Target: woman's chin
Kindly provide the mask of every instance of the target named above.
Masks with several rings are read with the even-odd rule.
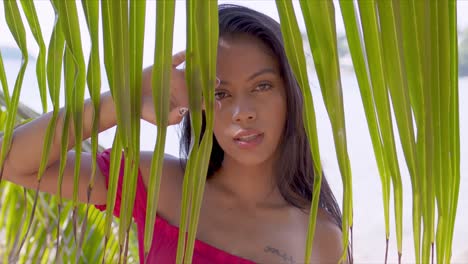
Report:
[[[235,157],[231,157],[235,160],[235,164],[237,164],[237,166],[244,166],[248,167],[261,166],[266,164],[269,157],[265,155],[261,155],[257,153],[245,153],[240,155],[236,155]]]

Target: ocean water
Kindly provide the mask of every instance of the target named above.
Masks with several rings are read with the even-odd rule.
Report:
[[[358,87],[353,73],[348,67],[344,67],[342,74],[342,81],[346,120],[346,130],[348,142],[348,149],[353,177],[354,226],[353,230],[354,240],[354,255],[356,263],[382,263],[385,255],[385,235],[381,185]],[[468,193],[464,191],[468,186],[467,166],[468,152],[467,140],[468,136],[468,104],[460,103],[460,109],[461,179],[458,212],[455,230],[452,263],[468,263],[468,246],[466,238],[468,237],[468,210],[462,210],[468,208]],[[335,154],[331,128],[321,95],[317,80],[312,73],[311,88],[316,109],[317,123],[319,134],[321,157],[325,174],[340,204],[342,203],[342,191],[341,178]],[[403,179],[404,193],[404,204],[403,263],[414,263],[414,254],[412,238],[411,209],[411,186],[400,144],[397,138],[398,156]],[[20,101],[38,112],[42,112],[35,74],[35,60],[31,57],[25,76]],[[141,142],[141,150],[152,150],[156,141],[156,127],[142,121]],[[10,91],[12,92],[20,64],[19,57],[14,56],[4,56],[4,60]],[[178,126],[173,126],[168,129],[166,148],[166,152],[175,156],[179,156],[178,131]],[[392,218],[391,226],[389,263],[397,262],[395,231],[395,226]],[[110,129],[100,134],[99,139],[100,144],[106,147],[111,146],[115,129]],[[459,82],[460,92],[460,102],[468,102],[468,78],[461,78]],[[108,90],[107,81],[103,79],[103,91]],[[393,219],[393,209],[390,215]],[[49,100],[49,111],[51,105]],[[63,94],[61,98],[63,104]]]

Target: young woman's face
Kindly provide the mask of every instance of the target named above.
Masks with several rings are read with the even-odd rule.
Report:
[[[242,36],[233,38],[221,38],[219,42],[217,62],[217,76],[220,80],[220,84],[215,91],[215,98],[218,104],[215,112],[214,131],[217,140],[225,154],[224,159],[233,159],[240,163],[247,165],[255,165],[274,159],[277,153],[277,149],[281,140],[286,118],[286,96],[284,84],[280,74],[280,69],[277,61],[269,51],[268,47],[256,38],[248,36]]]

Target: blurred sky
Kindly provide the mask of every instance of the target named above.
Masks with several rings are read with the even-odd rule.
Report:
[[[38,14],[45,41],[48,42],[53,27],[54,19],[53,10],[49,1],[41,0],[34,1]],[[185,48],[185,1],[179,1],[176,1],[176,12],[174,42],[174,51],[181,50]],[[272,17],[277,20],[279,20],[275,4],[273,0],[244,0],[238,1],[220,0],[219,3],[229,3],[243,5],[262,12]],[[145,45],[145,54],[152,53],[153,46],[151,45],[154,41],[155,1],[147,1],[146,31],[145,38],[147,45]],[[0,46],[10,46],[17,47],[11,35],[5,22],[4,15],[3,0],[0,4]],[[458,24],[460,29],[468,26],[468,16],[464,16],[468,13],[468,1],[460,1],[457,2],[458,14]],[[38,48],[34,40],[31,32],[27,29],[28,48],[30,53],[34,55],[38,53]],[[337,33],[344,33],[344,27],[337,2],[335,1],[337,24]],[[304,24],[298,1],[293,1],[299,23],[301,30],[305,31]],[[87,34],[82,34],[84,52],[89,51],[90,47],[90,42]],[[86,24],[83,18],[83,13],[80,4],[78,10],[80,16],[82,29],[86,29]],[[152,63],[152,56],[146,56],[143,64],[148,65]]]

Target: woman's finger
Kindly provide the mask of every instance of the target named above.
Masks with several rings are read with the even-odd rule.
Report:
[[[185,61],[186,55],[185,49],[173,55],[172,60],[172,66],[175,67],[176,67]]]

